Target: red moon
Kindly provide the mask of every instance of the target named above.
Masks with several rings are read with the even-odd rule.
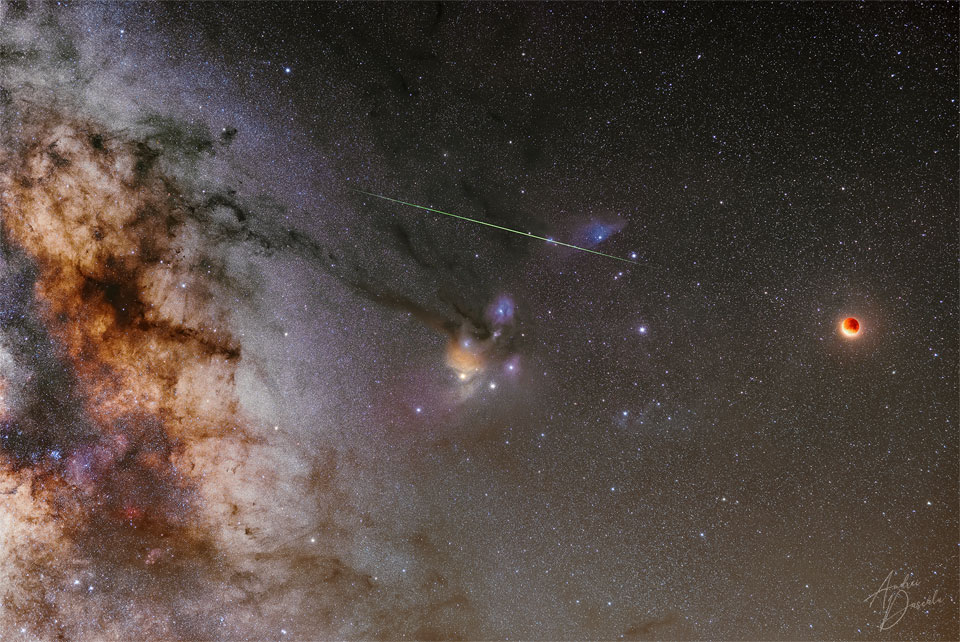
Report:
[[[844,319],[841,325],[841,330],[843,334],[849,337],[853,337],[859,334],[861,326],[858,320],[852,316],[848,318]]]

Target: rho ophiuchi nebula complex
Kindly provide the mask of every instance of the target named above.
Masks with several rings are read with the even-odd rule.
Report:
[[[155,3],[145,4],[1,2],[0,7],[0,640],[958,639],[957,115],[957,4],[855,5]]]

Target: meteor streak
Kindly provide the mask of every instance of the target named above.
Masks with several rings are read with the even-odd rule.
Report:
[[[558,245],[624,262],[635,264],[639,262],[578,246],[558,241],[544,237],[479,220],[400,200],[356,189],[350,189],[352,191],[389,201],[432,212],[505,231],[527,237],[545,241],[552,244]]]

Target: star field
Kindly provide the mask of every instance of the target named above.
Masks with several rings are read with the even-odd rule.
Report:
[[[954,640],[960,636],[958,565],[958,52],[956,3],[796,4],[187,3],[103,5],[0,5],[0,176],[3,260],[0,266],[0,637],[15,639],[598,639]],[[527,233],[527,238],[379,198],[372,193]],[[539,239],[543,238],[634,261],[627,263]],[[847,316],[861,324],[855,337],[840,332]]]

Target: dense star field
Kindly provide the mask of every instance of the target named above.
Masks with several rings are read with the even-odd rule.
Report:
[[[958,542],[958,3],[648,4],[148,4],[0,2],[0,638],[12,640],[647,639],[960,640]],[[483,221],[483,226],[396,201]]]

